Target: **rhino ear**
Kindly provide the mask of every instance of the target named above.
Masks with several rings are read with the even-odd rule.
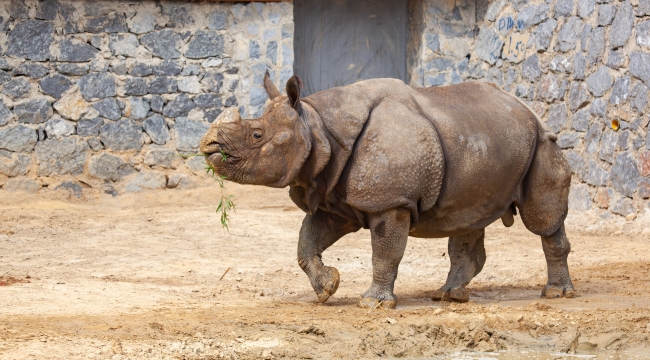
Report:
[[[289,98],[289,103],[298,113],[302,115],[302,108],[300,100],[300,90],[303,86],[302,81],[299,77],[294,75],[288,81],[286,85],[286,91]]]
[[[270,99],[272,100],[277,97],[280,96],[280,93],[276,86],[275,86],[271,80],[268,70],[267,70],[264,77],[263,81],[264,87]]]

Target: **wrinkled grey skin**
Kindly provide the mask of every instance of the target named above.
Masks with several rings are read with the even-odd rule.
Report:
[[[523,222],[528,229],[541,237],[548,268],[548,282],[541,294],[548,298],[573,297],[575,293],[568,270],[567,259],[570,248],[564,229],[571,172],[552,134],[546,132],[533,112],[517,99],[490,84],[476,82],[432,88],[412,88],[395,79],[375,79],[335,88],[300,99],[300,79],[294,76],[287,82],[287,96],[281,95],[266,75],[265,84],[271,103],[259,119],[242,120],[234,108],[227,109],[213,124],[201,141],[201,150],[218,173],[237,183],[282,187],[290,186],[290,197],[306,214],[299,236],[298,259],[320,301],[324,302],[338,289],[339,271],[322,263],[322,252],[346,234],[367,228],[371,231],[373,278],[371,286],[361,297],[359,305],[393,307],[398,303],[393,288],[408,236],[427,238],[447,237],[451,266],[446,283],[434,293],[434,298],[463,302],[469,299],[466,286],[485,264],[484,228],[499,218],[509,227],[518,209]],[[221,151],[230,156],[223,162]]]

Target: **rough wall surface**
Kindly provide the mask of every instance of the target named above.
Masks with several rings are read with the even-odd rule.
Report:
[[[424,29],[420,38],[412,38],[410,50],[417,57],[410,60],[411,84],[421,86],[441,85],[476,79],[493,82],[522,99],[535,110],[549,129],[559,135],[558,143],[563,150],[574,172],[570,203],[571,210],[597,210],[606,218],[614,214],[633,218],[650,207],[650,134],[648,130],[650,73],[650,0],[615,1],[599,0],[475,0],[422,0],[418,4],[422,18],[418,22]]]
[[[238,106],[243,116],[259,114],[267,97],[262,87],[263,72],[268,68],[277,85],[284,84],[292,74],[293,56],[293,16],[291,3],[232,3],[169,1],[140,1],[0,0],[0,186],[7,191],[36,191],[44,187],[65,189],[78,196],[88,187],[111,193],[157,188],[189,186],[205,173],[201,157],[182,159],[177,153],[197,153],[199,140],[209,125],[225,107]]]

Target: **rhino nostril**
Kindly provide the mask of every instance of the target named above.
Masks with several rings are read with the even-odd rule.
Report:
[[[222,148],[222,145],[215,141],[206,142],[202,141],[200,145],[200,152],[206,155],[209,155],[220,152]]]

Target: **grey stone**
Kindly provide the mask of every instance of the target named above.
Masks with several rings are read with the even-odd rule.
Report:
[[[560,17],[568,17],[572,15],[574,7],[574,1],[572,0],[558,0],[555,4],[554,9],[555,17],[556,19]]]
[[[561,91],[561,85],[557,78],[552,74],[548,74],[544,76],[539,82],[536,89],[536,98],[539,100],[543,100],[550,103],[558,99],[562,96],[563,98],[563,91]]]
[[[8,73],[4,71],[0,70],[0,84],[6,83],[8,81],[12,79],[12,76]]]
[[[642,80],[647,85],[645,86],[650,86],[650,54],[641,52],[631,52],[630,56],[629,69],[630,73],[634,76]]]
[[[102,100],[93,104],[93,108],[98,111],[99,115],[105,118],[112,120],[118,120],[121,116],[121,111],[116,100],[113,98],[106,98]]]
[[[55,190],[63,190],[67,191],[78,198],[80,198],[82,195],[83,190],[81,186],[77,183],[72,181],[67,181],[62,183],[55,188]]]
[[[598,68],[598,70],[589,76],[586,81],[589,90],[593,96],[600,97],[604,95],[613,85],[613,77],[610,75],[608,67],[602,66]]]
[[[202,84],[206,86],[207,90],[211,92],[218,93],[221,91],[221,87],[223,86],[224,76],[222,73],[215,70],[207,71],[204,77],[201,81]]]
[[[151,166],[158,166],[164,168],[176,168],[176,164],[178,161],[179,156],[172,150],[161,146],[151,146],[147,151],[144,156],[144,164]]]
[[[143,130],[141,125],[130,119],[125,119],[112,123],[108,123],[100,127],[100,138],[105,147],[110,150],[121,151],[140,150],[143,144]]]
[[[193,64],[189,64],[184,67],[181,73],[182,76],[186,76],[199,75],[201,71],[201,67],[199,65]]]
[[[425,36],[425,39],[427,47],[434,52],[439,52],[440,50],[440,43],[439,36],[440,35],[429,32],[427,32]]]
[[[585,51],[587,50],[587,45],[592,31],[592,27],[589,23],[585,23],[582,30],[581,35],[580,46],[580,50]]]
[[[173,118],[178,117],[186,117],[196,106],[192,100],[185,94],[179,94],[175,99],[171,101],[164,107],[163,114],[164,116]]]
[[[548,116],[546,123],[549,129],[555,133],[559,133],[563,128],[567,122],[568,118],[566,104],[558,104],[554,105],[550,105]]]
[[[518,21],[522,22],[524,27],[527,28],[531,26],[536,25],[544,21],[548,18],[548,14],[551,10],[547,4],[542,4],[540,5],[529,5],[524,8],[519,12],[518,17]]]
[[[227,107],[237,106],[238,104],[237,99],[235,95],[232,95],[225,100],[224,106]]]
[[[636,10],[636,15],[639,16],[643,16],[650,15],[650,0],[640,0]]]
[[[23,123],[36,124],[46,122],[53,114],[52,104],[45,98],[36,99],[27,101],[20,103],[14,105],[13,111],[19,123]]]
[[[95,118],[93,119],[83,119],[77,122],[77,126],[76,130],[78,136],[86,137],[93,136],[98,136],[100,128],[104,123],[103,119],[99,118]]]
[[[613,131],[605,131],[601,139],[600,148],[598,155],[600,159],[612,163],[614,160],[614,153],[616,149],[617,139],[618,141],[618,135]]]
[[[640,113],[643,113],[646,107],[648,100],[648,87],[642,83],[637,83],[633,88],[630,93],[630,97],[631,109]]]
[[[47,75],[49,71],[47,67],[39,64],[29,63],[24,63],[13,69],[12,74],[14,76],[22,75],[26,75],[33,79],[38,79],[42,78]]]
[[[276,41],[271,41],[267,44],[266,53],[266,58],[272,63],[270,64],[276,65],[277,63],[277,53],[278,45]]]
[[[294,61],[293,46],[290,45],[286,43],[282,43],[282,65],[285,66],[293,66]]]
[[[80,41],[76,39],[70,38],[64,38],[59,42],[59,46],[60,52],[58,59],[59,61],[78,62],[86,62],[94,59],[96,55],[99,51],[88,43]]]
[[[509,2],[506,0],[496,0],[494,1],[489,3],[486,13],[485,18],[485,20],[490,21],[495,21],[497,17],[501,12],[502,8]]]
[[[206,121],[210,122],[211,123],[222,113],[223,109],[221,108],[210,108],[204,110],[204,114]]]
[[[593,13],[595,9],[596,1],[597,0],[578,0],[578,14],[580,17],[584,19],[590,17]]]
[[[0,149],[4,149],[15,152],[21,152],[28,153],[32,151],[38,140],[37,134],[35,130],[22,125],[14,125],[0,128]]]
[[[459,37],[463,37],[469,34],[472,35],[473,29],[471,29],[465,24],[443,20],[438,21],[438,22],[442,30],[443,35],[450,38]]]
[[[139,78],[128,78],[125,80],[124,91],[125,95],[133,96],[134,95],[145,95],[148,93],[149,87],[145,79]]]
[[[589,160],[586,174],[584,178],[585,182],[591,185],[596,186],[606,186],[610,176],[607,171],[601,168],[595,160]]]
[[[573,76],[575,80],[582,80],[585,78],[586,66],[586,60],[582,53],[577,52],[574,58],[573,65]]]
[[[59,9],[64,22],[63,34],[65,35],[67,34],[80,33],[84,31],[83,23],[75,13],[77,8],[71,4],[64,3],[60,5]]]
[[[110,74],[104,73],[90,73],[79,79],[78,83],[80,91],[86,101],[90,101],[92,100],[115,96],[116,92],[115,80]]]
[[[160,63],[152,66],[152,70],[154,75],[158,75],[175,76],[180,74],[183,69],[182,65],[178,62],[174,60],[166,59]]]
[[[62,74],[76,76],[81,76],[87,74],[89,69],[89,64],[78,64],[64,63],[57,65],[57,71]]]
[[[591,114],[595,115],[601,118],[605,116],[607,108],[607,102],[603,99],[600,98],[593,100],[590,109]]]
[[[75,127],[74,123],[60,118],[53,118],[46,122],[44,129],[46,133],[48,138],[57,138],[66,137],[75,134]]]
[[[617,9],[615,4],[600,4],[598,7],[598,25],[602,26],[606,26],[611,24],[616,14]]]
[[[125,103],[125,107],[122,113],[124,116],[136,120],[140,120],[146,118],[148,113],[150,109],[150,105],[142,99],[134,97],[129,97]]]
[[[558,34],[558,47],[559,51],[566,52],[575,49],[577,38],[578,40],[583,24],[579,17],[571,17],[566,22],[561,28]]]
[[[105,148],[104,147],[100,140],[94,137],[93,138],[89,138],[87,142],[91,149],[96,152],[100,151]]]
[[[146,63],[136,63],[129,72],[130,75],[138,77],[147,76],[153,74],[152,66]]]
[[[185,163],[185,166],[189,169],[196,175],[201,176],[205,176],[206,174],[206,167],[205,158],[197,156],[193,156],[188,158]]]
[[[125,188],[126,192],[140,192],[144,190],[148,190],[164,188],[166,186],[167,180],[166,176],[162,173],[157,171],[142,171],[135,176],[126,183]]]
[[[224,37],[219,32],[211,30],[198,30],[193,35],[188,45],[188,49],[185,53],[185,57],[193,59],[204,58],[215,56],[221,56],[224,51]]]
[[[37,182],[31,179],[27,178],[12,178],[7,181],[3,187],[7,192],[19,192],[34,193],[38,191],[41,187]]]
[[[570,89],[569,94],[569,102],[571,111],[575,112],[577,110],[589,104],[590,100],[590,97],[588,92],[587,87],[583,82],[573,82]]]
[[[88,18],[85,24],[84,28],[86,32],[95,33],[124,33],[128,32],[128,28],[126,22],[126,18],[125,13],[115,12],[107,15],[92,18]]]
[[[95,59],[91,61],[90,66],[90,70],[94,72],[106,72],[108,71],[110,67],[108,62],[103,59]]]
[[[208,19],[208,28],[211,30],[226,30],[228,23],[228,14],[220,10],[214,10],[209,14]]]
[[[574,114],[572,119],[571,126],[574,130],[583,132],[588,130],[589,124],[589,113],[587,109],[581,109]]]
[[[25,19],[29,18],[29,7],[25,4],[24,0],[10,0],[8,8],[9,15],[13,18],[20,18]]]
[[[558,146],[562,149],[572,148],[578,145],[580,138],[578,133],[574,132],[567,132],[569,133],[564,133],[559,136],[557,142]]]
[[[132,34],[110,34],[109,39],[109,48],[111,49],[113,56],[121,55],[131,57],[136,57],[139,44],[138,38]]]
[[[631,133],[629,130],[624,130],[619,132],[618,136],[617,147],[623,150],[627,150],[629,147],[629,141]]]
[[[168,130],[167,125],[163,117],[158,114],[154,114],[154,115],[146,119],[143,123],[143,129],[155,144],[164,145],[170,138]]]
[[[609,35],[609,47],[614,49],[625,45],[632,34],[632,30],[634,25],[634,10],[629,0],[621,3],[612,23]]]
[[[5,125],[11,120],[13,116],[11,112],[1,99],[0,100],[0,126],[4,126]]]
[[[591,195],[589,193],[589,186],[585,184],[579,184],[571,187],[569,195],[569,209],[573,211],[586,211],[591,209],[592,203]]]
[[[220,107],[222,106],[222,102],[220,97],[215,94],[207,93],[209,94],[202,94],[197,96],[193,98],[193,100],[197,107],[201,109]]]
[[[15,57],[23,58],[38,61],[44,61],[50,59],[50,45],[53,43],[54,23],[38,20],[26,20],[16,24],[13,30],[9,32],[8,37],[6,54]]]
[[[611,68],[616,69],[617,69],[621,68],[624,64],[626,59],[626,55],[624,51],[620,50],[613,50],[615,51],[610,51],[608,57],[606,65]]]
[[[642,135],[638,135],[633,141],[633,148],[636,152],[637,151],[643,147],[646,143],[646,141]]]
[[[571,62],[570,61],[567,57],[560,55],[556,55],[551,61],[549,65],[549,69],[556,72],[567,72],[567,73],[571,70],[572,66]]]
[[[628,215],[636,213],[636,209],[632,200],[632,199],[623,197],[619,199],[611,208],[611,212],[617,214],[624,216],[628,216]]]
[[[94,36],[90,36],[90,41],[89,41],[92,46],[98,49],[100,49],[102,45],[103,37],[100,35],[92,35]]]
[[[142,44],[152,52],[156,56],[166,59],[175,58],[179,58],[181,54],[179,50],[182,42],[181,34],[169,29],[157,31],[142,36],[140,40]]]
[[[190,178],[183,174],[170,174],[172,175],[168,176],[167,183],[167,188],[180,188],[182,189],[189,188],[193,187],[193,184]]]
[[[587,63],[590,67],[593,66],[601,61],[604,52],[605,46],[605,28],[599,27],[592,30],[589,43],[587,57]]]
[[[176,79],[164,76],[155,76],[150,79],[147,83],[147,92],[153,94],[175,93],[178,88],[178,83]]]
[[[65,137],[60,139],[55,139],[49,138],[38,143],[35,148],[35,152],[39,163],[39,168],[38,172],[39,176],[63,175],[65,174],[78,175],[83,172],[89,148],[87,142],[75,137]]]
[[[565,156],[570,167],[573,173],[577,174],[582,180],[586,176],[586,166],[585,161],[579,153],[573,150],[568,150],[570,151],[565,152]]]
[[[170,27],[177,27],[181,28],[187,25],[194,24],[195,20],[191,15],[189,7],[186,4],[170,2],[163,5],[162,10],[163,15],[169,16],[170,20],[167,26]]]
[[[638,188],[638,183],[640,176],[635,158],[629,151],[625,151],[617,156],[611,171],[611,180],[613,188],[625,196],[632,197]]]
[[[152,31],[155,29],[157,14],[147,9],[143,9],[139,11],[132,17],[127,20],[127,24],[131,33],[138,34],[144,34]]]
[[[293,25],[292,23],[283,24],[283,25],[281,29],[281,35],[283,39],[292,39],[293,37]]]
[[[638,24],[635,29],[636,29],[636,41],[639,46],[646,47],[650,47],[650,20],[648,20]]]
[[[261,105],[268,99],[268,95],[266,91],[264,89],[257,87],[251,87],[250,92],[250,101],[249,103],[254,106]]]
[[[617,105],[624,103],[627,101],[630,84],[630,77],[626,77],[622,78],[616,80],[613,87],[611,95],[609,101],[610,104]]]
[[[176,136],[176,150],[181,151],[194,152],[198,151],[200,140],[205,133],[209,129],[209,124],[206,122],[193,121],[183,117],[176,118],[175,128]]]
[[[119,157],[109,154],[100,154],[102,155],[93,156],[89,165],[89,174],[106,181],[117,181],[135,172],[134,168]]]
[[[587,133],[585,137],[585,147],[588,153],[593,153],[597,152],[602,134],[602,123],[593,123],[589,125]]]
[[[6,82],[3,86],[2,93],[10,97],[15,99],[20,98],[29,93],[31,86],[30,82],[23,77],[18,77]]]
[[[551,18],[540,24],[535,31],[533,35],[533,40],[535,47],[537,51],[546,51],[550,45],[554,32],[557,26],[557,21]]]
[[[539,59],[537,54],[533,54],[524,61],[522,67],[522,76],[532,82],[535,82],[541,75],[541,70],[539,64]]]
[[[501,50],[504,43],[500,38],[497,32],[491,27],[482,26],[477,39],[475,47],[475,54],[481,59],[492,65],[494,65],[501,55]]]
[[[151,110],[158,113],[162,113],[163,109],[165,103],[163,98],[162,97],[157,95],[152,95],[151,98],[150,102]]]
[[[260,50],[260,46],[258,42],[257,41],[251,40],[249,43],[249,57],[252,59],[259,59],[261,51]]]
[[[13,177],[27,174],[31,161],[30,155],[11,152],[4,150],[0,150],[0,173],[10,177]]]

